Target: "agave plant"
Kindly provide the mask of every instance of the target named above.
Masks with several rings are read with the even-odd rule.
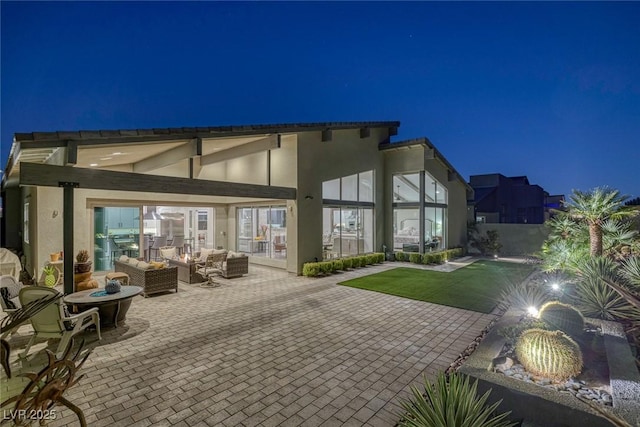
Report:
[[[490,391],[479,397],[477,393],[477,380],[471,384],[469,377],[454,373],[448,377],[443,373],[439,373],[435,384],[431,384],[425,376],[424,381],[424,392],[415,386],[411,386],[412,396],[411,400],[403,400],[399,403],[405,411],[398,425],[404,427],[507,427],[517,425],[507,419],[510,412],[496,414],[496,410],[502,401],[501,400],[491,405],[486,405]]]

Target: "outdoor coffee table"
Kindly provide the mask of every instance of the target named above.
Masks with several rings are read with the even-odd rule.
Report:
[[[76,307],[81,311],[94,307],[99,308],[100,322],[100,326],[103,327],[117,326],[117,323],[124,321],[133,297],[142,293],[144,288],[137,286],[122,286],[120,292],[109,294],[106,293],[104,288],[97,288],[76,292],[68,295],[64,297],[64,302],[68,304]]]

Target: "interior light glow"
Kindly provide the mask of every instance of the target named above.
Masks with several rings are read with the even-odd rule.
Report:
[[[100,160],[109,160],[113,158],[111,157],[102,157],[104,158],[100,158]]]
[[[113,152],[112,155],[120,155],[123,153],[121,152]]]
[[[92,163],[88,165],[92,167],[98,166],[98,164],[96,163]]]

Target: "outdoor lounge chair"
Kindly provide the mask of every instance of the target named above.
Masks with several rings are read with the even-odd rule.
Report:
[[[60,342],[56,351],[56,357],[61,358],[69,345],[73,337],[87,328],[88,326],[95,325],[99,339],[101,339],[99,314],[97,306],[86,311],[73,315],[69,315],[65,312],[66,307],[60,298],[56,301],[34,315],[30,319],[34,334],[28,343],[21,357],[27,357],[29,350],[37,338],[60,338]],[[29,286],[21,289],[19,295],[20,302],[24,306],[30,302],[46,296],[54,295],[58,293],[55,289],[39,286]]]

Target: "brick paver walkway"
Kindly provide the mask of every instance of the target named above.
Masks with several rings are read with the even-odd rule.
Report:
[[[124,326],[106,331],[82,370],[85,376],[66,396],[83,410],[89,426],[299,426],[351,426],[393,426],[398,420],[398,396],[407,396],[409,384],[421,382],[422,373],[431,376],[447,367],[494,318],[489,315],[340,286],[336,282],[392,268],[399,264],[385,264],[319,279],[298,277],[273,269],[251,266],[249,277],[221,281],[222,287],[210,289],[181,283],[179,293],[135,298]],[[50,426],[78,426],[77,418],[71,411],[59,406],[58,417]]]

